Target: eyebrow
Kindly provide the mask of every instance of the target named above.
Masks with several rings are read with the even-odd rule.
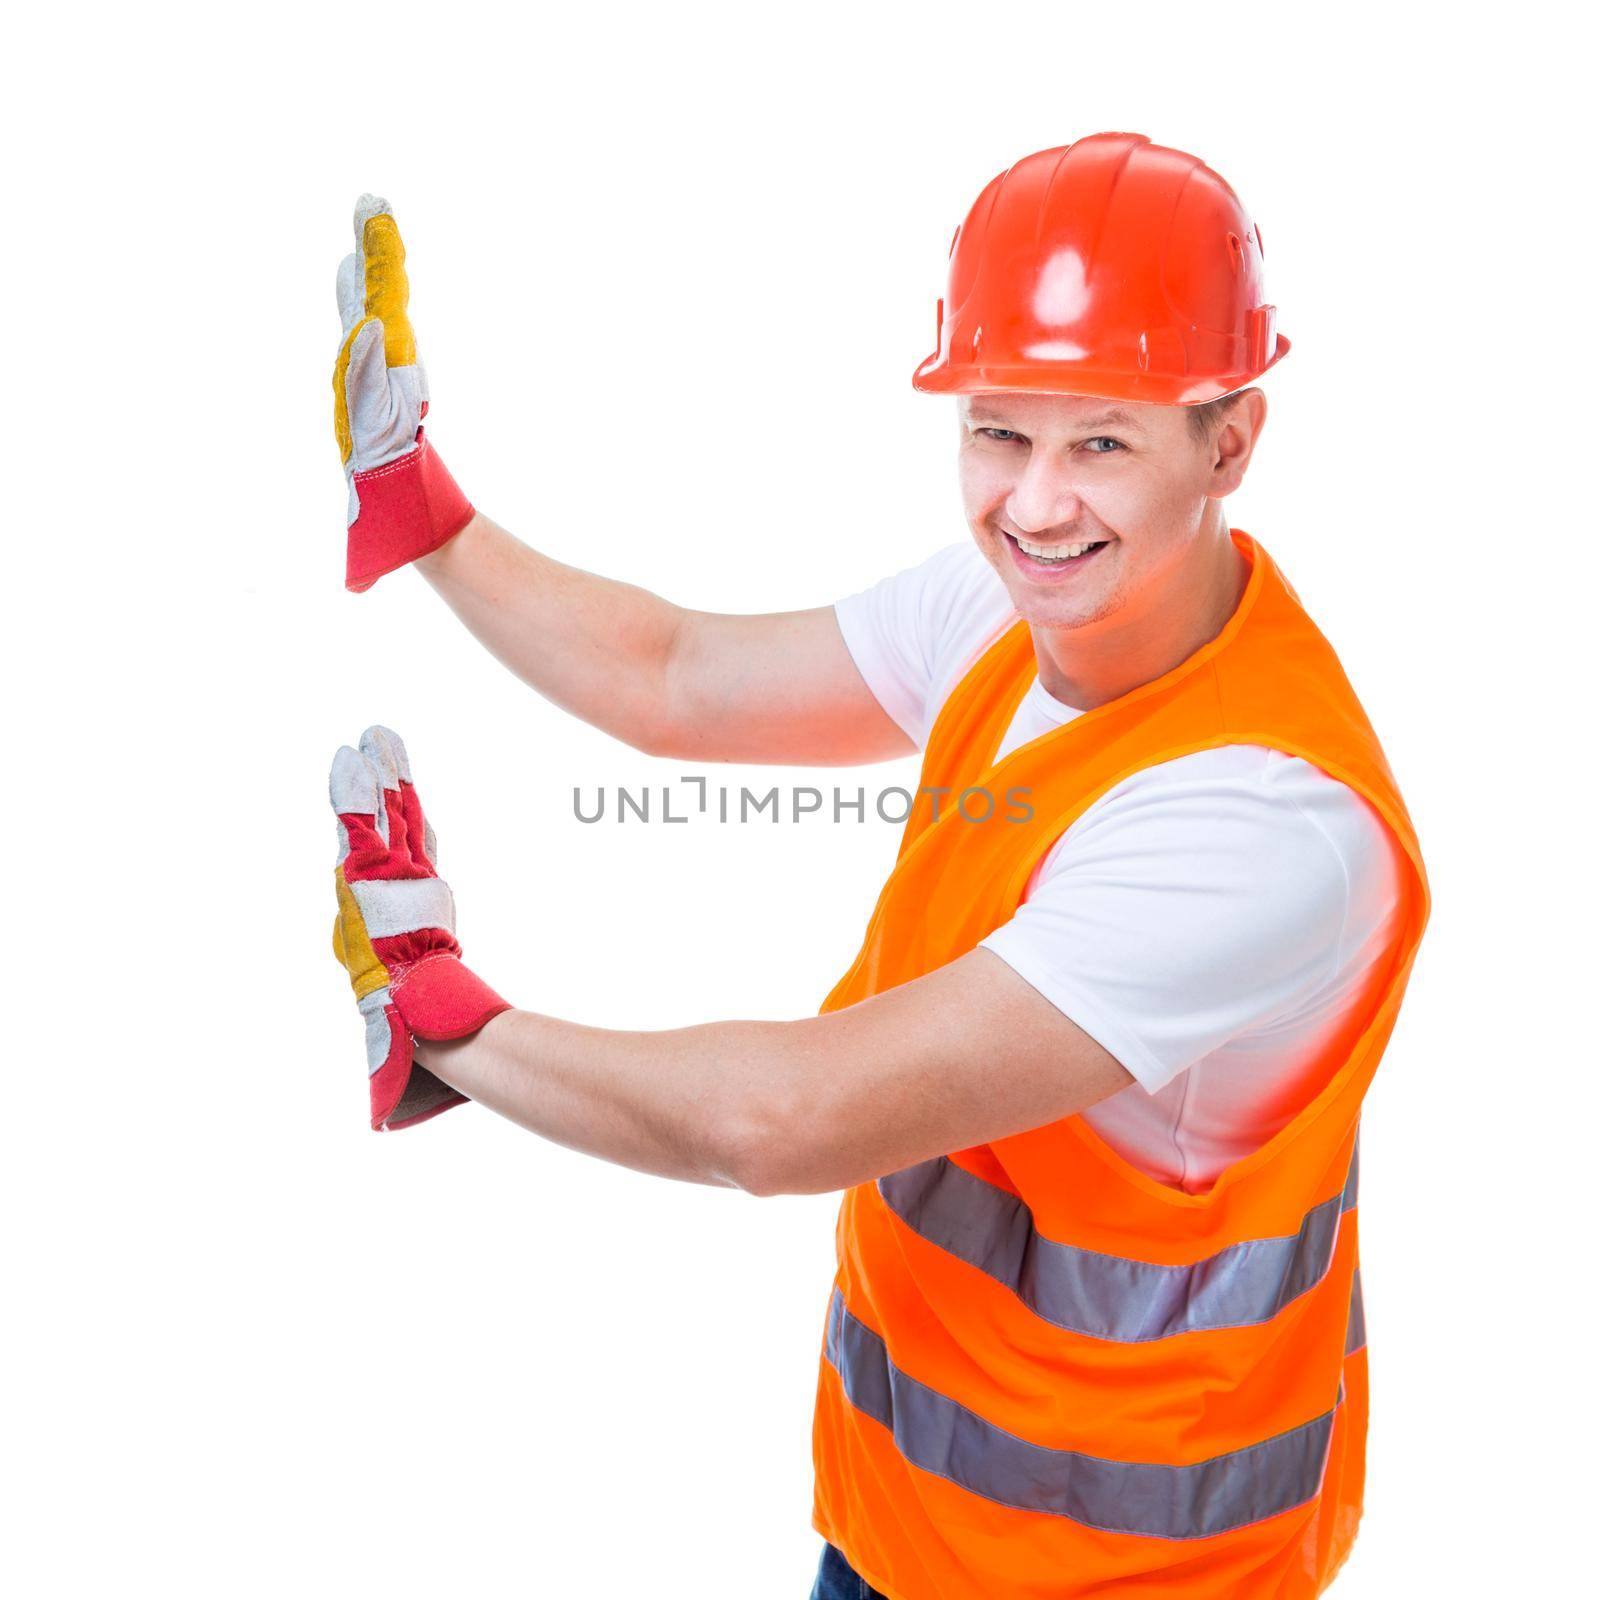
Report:
[[[1108,425],[1137,427],[1141,425],[1137,415],[1123,408],[1112,407],[1079,420],[1072,426],[1083,429]],[[969,405],[968,416],[975,420],[1000,422],[1005,425],[1003,413],[996,412],[977,404]]]

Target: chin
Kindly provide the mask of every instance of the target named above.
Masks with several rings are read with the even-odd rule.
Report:
[[[1099,589],[1069,595],[1045,590],[1022,581],[1010,581],[1006,586],[1013,608],[1021,618],[1032,626],[1050,629],[1073,629],[1096,622],[1117,609],[1114,595]]]
[[[1032,626],[1051,628],[1070,627],[1086,620],[1079,605],[1069,605],[1030,593],[1011,592],[1013,606],[1019,616]]]

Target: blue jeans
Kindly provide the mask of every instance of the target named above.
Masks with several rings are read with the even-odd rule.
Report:
[[[815,1581],[809,1600],[886,1600],[881,1592],[871,1587],[852,1568],[841,1551],[826,1541]]]

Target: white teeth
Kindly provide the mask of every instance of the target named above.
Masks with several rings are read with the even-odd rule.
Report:
[[[1084,553],[1099,541],[1091,541],[1061,546],[1049,546],[1034,544],[1018,536],[1017,541],[1020,548],[1034,558],[1046,561],[1058,561],[1075,558]]]

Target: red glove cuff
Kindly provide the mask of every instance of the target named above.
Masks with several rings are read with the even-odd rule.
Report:
[[[370,1081],[371,1125],[372,1131],[396,1131],[414,1126],[467,1101],[467,1097],[438,1079],[412,1059],[410,1039],[400,1029],[398,1053]]]
[[[387,1055],[369,1079],[372,1129],[393,1131],[410,1127],[465,1102],[467,1097],[441,1081],[413,1058],[412,1037],[447,1040],[467,1036],[511,1006],[449,952],[440,952],[421,959],[392,978],[382,1021],[386,1022]]]
[[[491,1018],[512,1007],[454,955],[443,952],[422,958],[391,979],[390,998],[410,1033],[426,1040],[448,1040],[464,1037],[481,1029]]]
[[[346,588],[355,593],[366,590],[380,577],[440,548],[466,526],[475,512],[419,426],[416,449],[384,465],[353,474],[359,509],[357,518],[348,531]]]

